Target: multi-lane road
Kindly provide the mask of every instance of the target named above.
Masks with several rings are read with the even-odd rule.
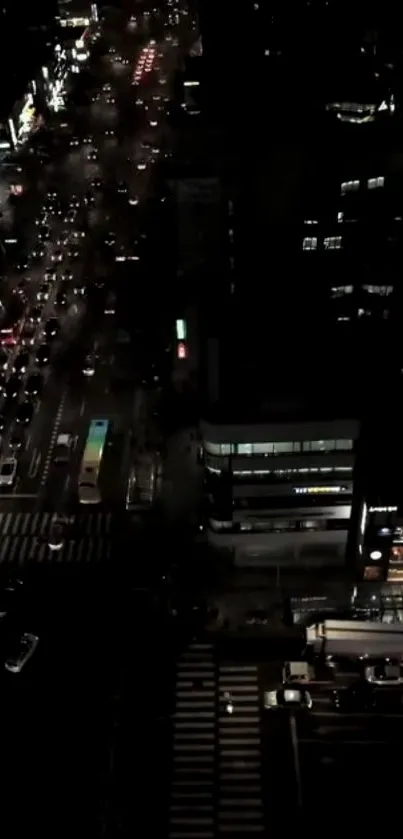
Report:
[[[60,332],[52,344],[51,366],[43,371],[44,387],[18,455],[18,473],[14,486],[3,490],[0,500],[0,513],[12,524],[14,535],[26,535],[20,526],[35,514],[75,513],[77,480],[86,436],[91,418],[110,419],[114,431],[105,455],[102,473],[103,503],[99,515],[122,511],[127,477],[128,433],[141,423],[135,409],[142,402],[138,392],[143,374],[120,326],[118,314],[105,311],[108,290],[115,288],[122,262],[133,278],[133,307],[137,310],[136,287],[142,283],[141,260],[146,258],[147,234],[142,221],[144,209],[153,199],[154,164],[168,152],[169,134],[165,119],[173,75],[179,53],[177,41],[165,36],[164,21],[159,13],[153,18],[139,14],[135,26],[126,24],[122,16],[115,15],[112,24],[105,22],[105,53],[92,62],[84,78],[85,94],[91,105],[70,104],[67,111],[54,116],[41,142],[59,150],[41,168],[43,213],[38,225],[38,196],[32,201],[33,217],[26,233],[28,267],[23,274],[10,272],[4,287],[9,292],[26,276],[26,314],[29,319],[48,265],[57,257],[56,276],[42,310],[30,356],[29,373],[37,371],[36,350],[43,341],[44,323],[52,316],[59,318]],[[68,467],[55,466],[53,455],[59,433],[68,433],[73,440]],[[36,556],[34,549],[10,552],[3,546],[0,563]],[[8,442],[15,430],[12,413],[7,419],[2,446],[3,457],[9,455]],[[33,257],[41,224],[49,230],[49,240],[38,242],[45,252],[43,258]],[[95,354],[94,376],[83,376],[83,362],[88,352]],[[57,293],[66,288],[67,303],[61,312],[57,304]],[[21,179],[24,183],[25,150],[21,156]],[[19,345],[10,355],[10,369],[13,356],[20,350]],[[138,310],[133,316],[142,319]]]

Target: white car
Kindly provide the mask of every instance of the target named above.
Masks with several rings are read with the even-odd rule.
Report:
[[[299,708],[308,709],[312,708],[312,698],[309,692],[301,686],[295,687],[286,687],[264,692],[263,704],[265,709],[274,710],[285,708],[295,709]]]
[[[4,665],[6,670],[7,670],[11,673],[19,673],[34,653],[39,642],[39,637],[30,633],[23,633],[18,640],[15,651],[12,655],[7,658]]]
[[[17,467],[17,459],[13,457],[8,457],[3,459],[0,466],[0,486],[13,486],[16,477]]]

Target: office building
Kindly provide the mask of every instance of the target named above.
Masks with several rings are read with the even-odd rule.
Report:
[[[91,0],[57,0],[57,10],[56,19],[60,26],[64,28],[66,27],[73,28],[82,29],[94,22],[98,22],[98,13],[97,4],[89,1]]]
[[[230,551],[237,565],[269,565],[288,566],[345,565],[352,511],[357,445],[360,432],[359,422],[353,418],[334,419],[336,406],[325,402],[322,390],[322,409],[318,393],[309,413],[308,400],[301,397],[299,404],[279,400],[259,409],[250,400],[250,393],[242,389],[240,379],[238,407],[225,400],[225,409],[215,405],[201,425],[208,507],[208,538],[211,545]]]

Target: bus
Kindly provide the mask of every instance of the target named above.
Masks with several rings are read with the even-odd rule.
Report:
[[[108,420],[100,419],[91,421],[84,451],[79,475],[78,486],[79,503],[84,504],[97,504],[101,502],[101,497],[99,485],[99,474],[107,436],[110,424]]]

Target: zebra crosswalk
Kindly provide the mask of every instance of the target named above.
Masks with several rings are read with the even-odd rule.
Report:
[[[229,665],[217,663],[213,646],[207,643],[192,643],[182,654],[177,664],[175,709],[173,720],[173,760],[170,793],[169,826],[169,839],[212,839],[234,835],[242,839],[264,833],[264,816],[261,786],[261,747],[258,674],[257,666]],[[226,697],[229,692],[233,702],[233,714],[228,713]]]
[[[25,512],[7,512],[0,514],[0,537],[7,536],[28,536],[37,535],[46,538],[56,515],[49,512],[39,512],[35,513]],[[88,513],[84,512],[69,517],[70,527],[74,532],[81,536],[107,536],[111,533],[112,519],[112,513]]]
[[[70,517],[65,539],[60,550],[50,550],[48,540],[55,514],[48,512],[29,513],[25,512],[0,513],[0,564],[12,564],[20,567],[30,564],[46,562],[89,563],[105,561],[110,557],[112,545],[112,515],[108,513],[81,513]]]

